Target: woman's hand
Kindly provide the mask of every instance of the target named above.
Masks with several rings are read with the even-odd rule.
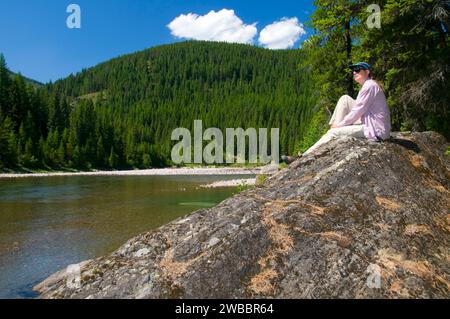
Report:
[[[334,124],[329,127],[331,128],[333,129],[334,128],[339,128],[339,126],[338,126]]]

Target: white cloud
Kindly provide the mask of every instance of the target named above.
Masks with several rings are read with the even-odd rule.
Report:
[[[260,32],[259,43],[265,47],[271,49],[283,49],[292,48],[297,40],[306,33],[302,24],[295,18],[284,18],[271,24],[267,26]]]
[[[235,14],[234,10],[223,9],[217,12],[211,11],[205,15],[201,16],[193,13],[183,14],[175,18],[167,27],[171,30],[171,34],[179,38],[183,38],[199,40],[217,41],[241,43],[245,43],[249,44],[253,43],[253,39],[257,33],[256,23],[249,25],[244,24],[242,20],[237,16]]]

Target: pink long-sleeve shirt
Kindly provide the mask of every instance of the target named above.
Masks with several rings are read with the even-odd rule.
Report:
[[[360,119],[363,124],[364,134],[367,139],[372,140],[376,140],[380,139],[384,140],[390,138],[391,126],[391,121],[390,114],[385,95],[383,91],[374,80],[368,79],[364,83],[358,95],[356,102],[350,113],[337,125],[339,127],[351,125],[359,119]]]

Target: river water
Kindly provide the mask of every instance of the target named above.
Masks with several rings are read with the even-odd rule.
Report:
[[[199,185],[219,180],[250,177],[251,176],[232,176],[78,176],[29,178],[10,180],[0,180],[0,298],[31,298],[36,296],[30,288],[53,273],[71,264],[108,254],[118,248],[129,239],[141,233],[158,227],[168,222],[195,210],[213,206],[236,192],[236,188],[226,188],[204,189]]]

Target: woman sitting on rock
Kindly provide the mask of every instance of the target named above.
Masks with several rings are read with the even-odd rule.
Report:
[[[362,86],[356,101],[347,95],[342,96],[338,102],[330,122],[330,129],[319,141],[306,151],[303,155],[306,155],[314,151],[320,146],[335,138],[343,136],[351,136],[360,138],[364,137],[372,141],[382,141],[390,138],[391,127],[389,110],[384,92],[380,85],[372,77],[372,68],[367,62],[361,62],[348,67],[353,71],[354,80]],[[294,158],[284,156],[282,159],[286,162],[292,162]]]

